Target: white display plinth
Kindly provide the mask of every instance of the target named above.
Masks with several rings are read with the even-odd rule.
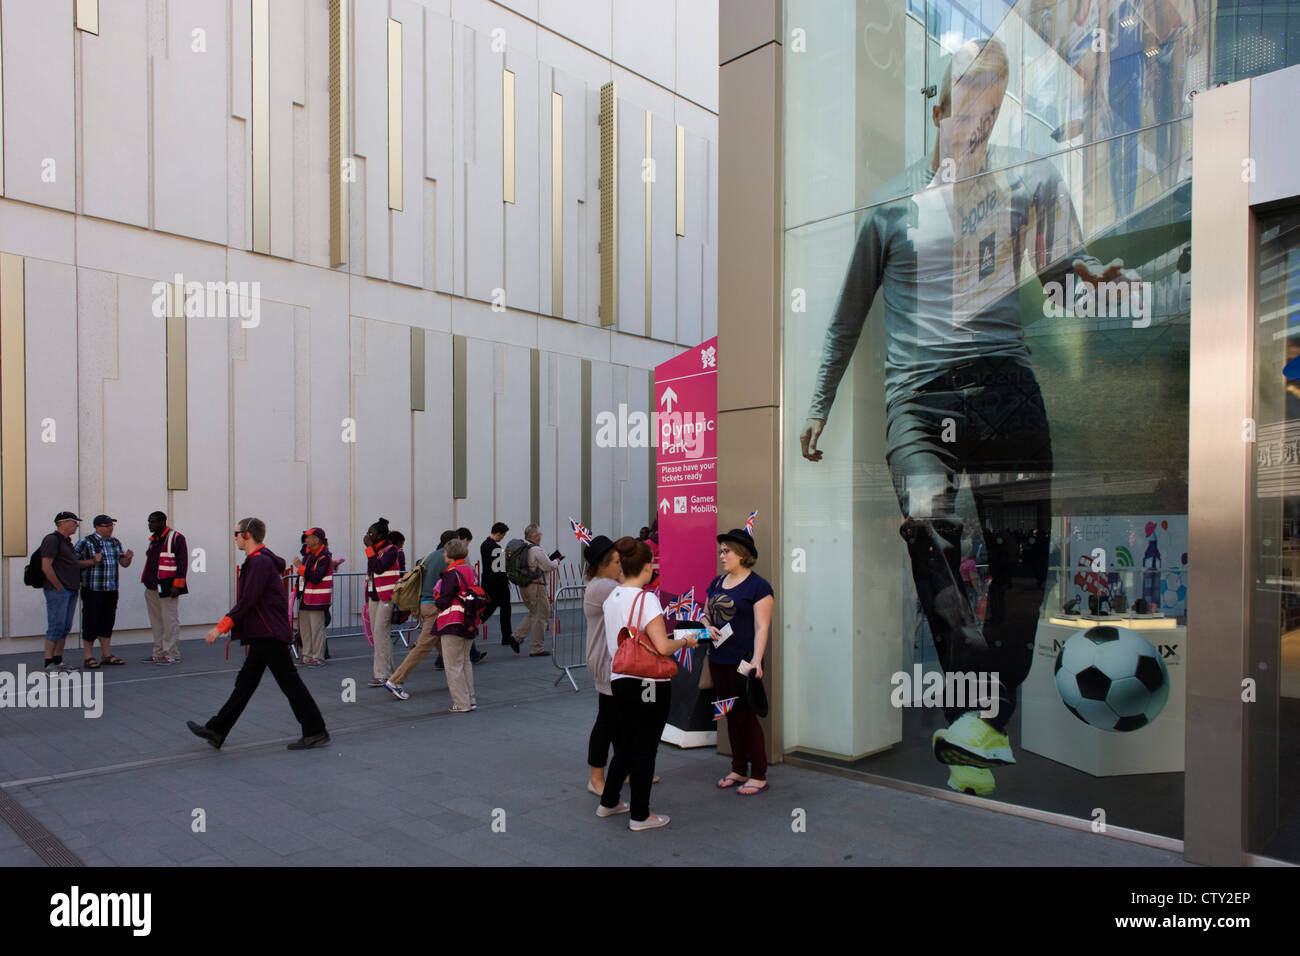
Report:
[[[1033,663],[1028,677],[1020,689],[1021,727],[1019,747],[1096,776],[1184,771],[1186,627],[1178,626],[1154,628],[1150,618],[1133,620],[1117,615],[1097,619],[1083,618],[1067,623],[1040,622],[1037,631]],[[1077,632],[1099,624],[1133,628],[1160,650],[1170,678],[1170,694],[1162,711],[1153,723],[1133,732],[1109,732],[1093,728],[1070,713],[1062,702],[1054,681],[1055,659],[1065,641]]]

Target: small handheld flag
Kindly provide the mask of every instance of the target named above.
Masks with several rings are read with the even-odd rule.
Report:
[[[582,546],[590,543],[593,537],[591,531],[570,516],[569,520],[571,525],[571,529]]]
[[[674,656],[681,668],[687,673],[693,672],[693,649],[688,646],[684,646],[677,651]]]
[[[745,526],[746,533],[752,536],[757,515],[757,511],[753,511],[749,515],[746,521]]]
[[[726,699],[713,701],[714,714],[713,718],[716,722],[732,710],[739,697],[732,697]]]
[[[672,616],[676,620],[686,621],[694,619],[691,616],[696,605],[693,599],[693,585],[692,588],[667,605],[664,609],[664,613]]]

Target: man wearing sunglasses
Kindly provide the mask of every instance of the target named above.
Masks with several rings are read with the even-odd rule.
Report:
[[[234,531],[236,547],[247,554],[237,579],[237,601],[226,616],[205,635],[206,643],[212,644],[224,634],[246,646],[246,658],[237,676],[234,691],[218,713],[204,725],[188,720],[187,725],[192,732],[219,749],[255,691],[266,669],[270,670],[302,728],[302,738],[287,745],[290,750],[306,749],[328,743],[330,739],[321,712],[294,666],[289,649],[293,639],[288,614],[288,598],[281,579],[287,563],[263,545],[266,529],[264,522],[257,518],[244,518]]]

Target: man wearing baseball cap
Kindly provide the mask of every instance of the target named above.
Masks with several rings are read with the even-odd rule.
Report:
[[[44,592],[47,614],[44,662],[45,670],[53,668],[66,672],[72,669],[63,662],[62,655],[65,640],[74,620],[82,569],[98,564],[102,559],[102,554],[87,560],[79,560],[70,537],[76,530],[81,521],[72,511],[61,511],[54,518],[56,530],[46,535],[39,549],[42,571],[45,577]]]
[[[94,669],[103,665],[121,665],[126,662],[111,653],[110,645],[119,597],[118,567],[130,567],[134,554],[132,550],[124,550],[120,541],[113,534],[116,519],[105,514],[99,514],[93,520],[94,531],[80,540],[74,548],[80,560],[92,560],[98,555],[102,560],[81,572],[82,630],[86,669]],[[101,642],[101,660],[96,660],[92,654],[96,638]]]

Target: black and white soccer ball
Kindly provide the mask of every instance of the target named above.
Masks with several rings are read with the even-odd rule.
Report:
[[[1108,625],[1099,625],[1073,635],[1064,643],[1055,663],[1055,684],[1065,706],[1078,719],[1100,730],[1122,732],[1138,730],[1155,720],[1167,702],[1170,684],[1168,671],[1158,650],[1135,630]]]

